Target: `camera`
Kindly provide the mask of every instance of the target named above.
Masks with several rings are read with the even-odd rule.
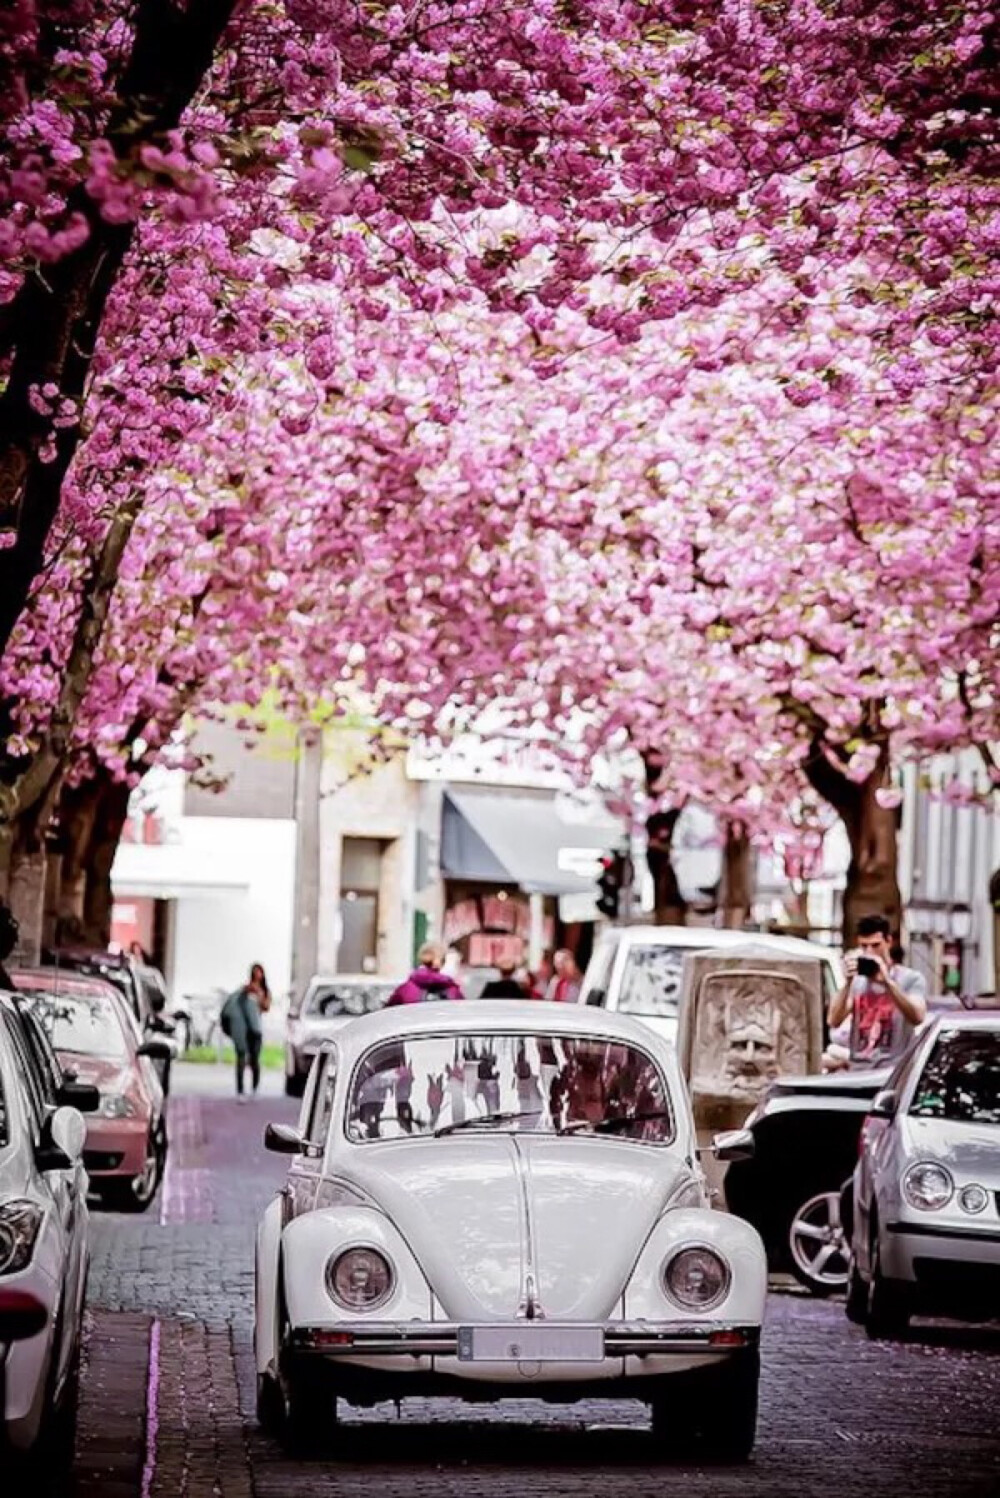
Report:
[[[877,977],[879,973],[879,965],[874,959],[864,956],[859,956],[857,960],[856,969],[857,975],[864,978],[869,979]]]

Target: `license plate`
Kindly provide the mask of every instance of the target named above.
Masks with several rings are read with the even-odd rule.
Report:
[[[462,1327],[458,1329],[458,1358],[462,1361],[517,1362],[601,1362],[604,1358],[604,1333],[601,1327],[563,1327],[532,1323]]]

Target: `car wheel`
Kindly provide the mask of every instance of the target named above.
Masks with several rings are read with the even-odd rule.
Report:
[[[304,1094],[307,1079],[305,1074],[298,1071],[290,1075],[286,1073],[285,1078],[285,1094],[290,1097],[301,1098]]]
[[[908,1328],[911,1314],[905,1287],[885,1277],[881,1268],[881,1254],[879,1234],[876,1226],[873,1231],[871,1255],[871,1276],[867,1289],[867,1302],[865,1324],[869,1337],[876,1340],[892,1339],[903,1336]]]
[[[690,1456],[709,1461],[740,1462],[748,1459],[755,1443],[760,1371],[759,1352],[755,1349],[733,1357],[719,1369],[680,1380],[676,1376],[664,1380],[662,1390],[652,1401],[652,1425],[654,1440],[664,1455],[670,1457]]]
[[[325,1372],[321,1367],[314,1366],[306,1371],[294,1369],[284,1379],[284,1406],[281,1436],[283,1443],[290,1454],[305,1455],[329,1451],[335,1437],[337,1424],[337,1403]]]
[[[855,1324],[864,1325],[867,1318],[868,1288],[862,1278],[854,1255],[852,1254],[849,1261],[845,1308],[848,1319]]]
[[[256,1417],[259,1427],[268,1435],[274,1438],[279,1438],[283,1435],[285,1419],[285,1408],[283,1396],[278,1382],[271,1374],[259,1374],[257,1378],[256,1403]]]
[[[841,1220],[840,1191],[826,1191],[810,1195],[793,1212],[788,1228],[788,1243],[790,1266],[794,1275],[812,1294],[823,1296],[843,1291],[847,1283],[849,1251]]]
[[[78,1327],[76,1344],[57,1407],[52,1412],[50,1425],[46,1434],[44,1458],[47,1469],[54,1473],[64,1473],[72,1466],[75,1450],[80,1394],[82,1328]]]
[[[127,1181],[110,1184],[102,1189],[103,1198],[108,1205],[122,1212],[141,1213],[147,1211],[155,1198],[162,1180],[166,1156],[166,1137],[162,1126],[149,1136],[143,1169],[140,1174]]]

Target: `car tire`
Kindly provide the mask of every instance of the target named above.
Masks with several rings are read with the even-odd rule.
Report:
[[[127,1181],[109,1183],[101,1188],[102,1199],[106,1205],[117,1211],[137,1214],[146,1212],[154,1201],[162,1181],[165,1166],[167,1145],[163,1122],[147,1142],[146,1168],[139,1176]]]
[[[688,1457],[724,1463],[736,1463],[748,1460],[755,1444],[759,1390],[760,1363],[758,1349],[753,1349],[734,1356],[721,1368],[679,1380],[676,1376],[663,1380],[663,1391],[652,1400],[652,1426],[654,1441],[664,1456],[669,1458]]]
[[[867,1318],[868,1288],[860,1274],[855,1257],[852,1253],[849,1263],[848,1276],[846,1290],[845,1311],[849,1320],[856,1325],[865,1325]]]
[[[911,1312],[905,1286],[889,1279],[882,1273],[880,1241],[877,1226],[873,1227],[871,1257],[871,1276],[868,1284],[865,1325],[868,1336],[874,1340],[886,1340],[900,1338],[908,1331]]]
[[[328,1453],[334,1441],[337,1428],[337,1402],[325,1372],[321,1367],[315,1365],[305,1373],[293,1368],[284,1380],[283,1417],[281,1439],[289,1454],[297,1456]]]
[[[69,1471],[74,1461],[80,1397],[82,1337],[82,1327],[78,1327],[76,1344],[58,1406],[52,1412],[49,1427],[45,1435],[43,1458],[48,1472],[61,1475]]]
[[[789,1266],[794,1276],[811,1294],[822,1297],[843,1292],[847,1282],[849,1249],[841,1222],[840,1190],[816,1191],[814,1186],[807,1189],[809,1193],[794,1206],[789,1216],[787,1230],[787,1254]]]
[[[285,1075],[285,1094],[290,1097],[301,1098],[304,1094],[307,1078],[306,1074],[297,1071],[294,1073]]]
[[[271,1374],[258,1374],[256,1392],[256,1416],[257,1424],[264,1433],[276,1439],[281,1439],[284,1431],[285,1415],[284,1399],[278,1382]]]

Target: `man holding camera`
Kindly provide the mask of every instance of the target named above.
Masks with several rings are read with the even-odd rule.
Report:
[[[904,1050],[915,1027],[923,1021],[927,1012],[925,978],[915,970],[892,961],[891,927],[883,915],[863,916],[858,923],[855,950],[845,958],[846,982],[830,1003],[828,1019],[831,1031],[851,1017],[849,1053],[851,1065],[874,1067],[896,1057]]]

